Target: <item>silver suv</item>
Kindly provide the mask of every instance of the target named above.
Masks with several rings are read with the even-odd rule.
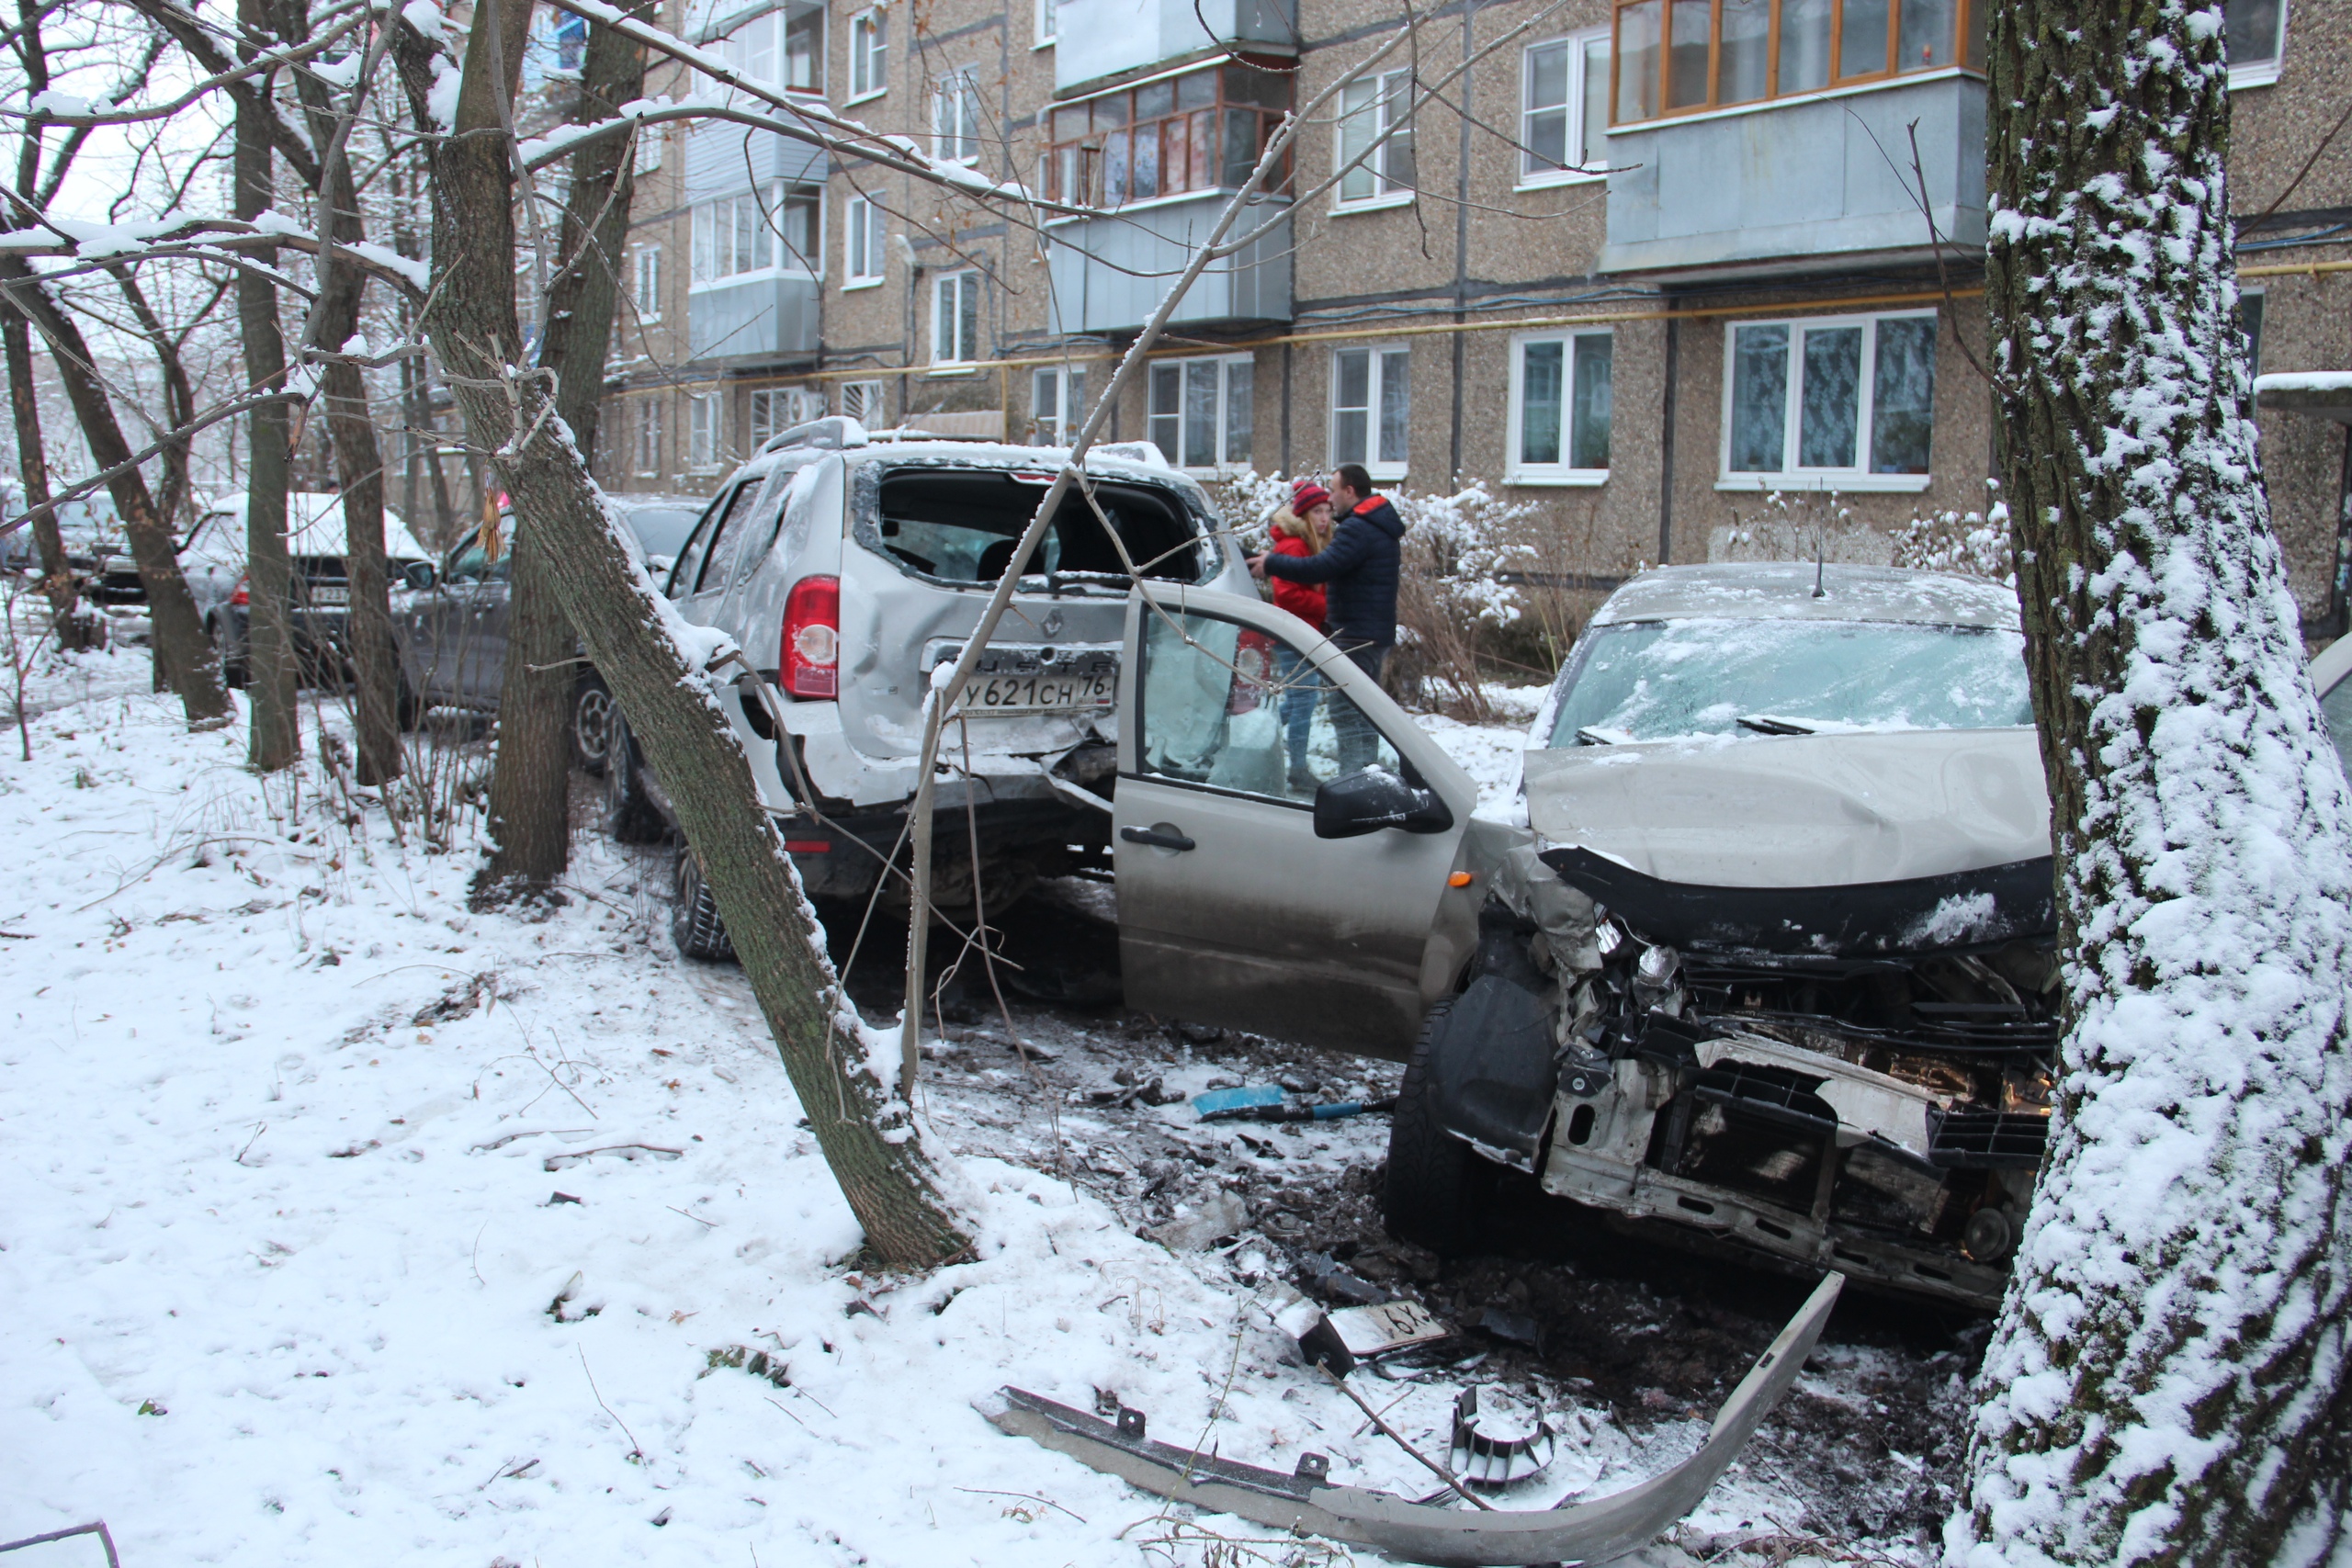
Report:
[[[855,421],[833,417],[782,433],[725,481],[684,544],[663,585],[685,620],[726,631],[783,698],[784,745],[759,702],[729,695],[769,810],[780,818],[811,897],[846,900],[871,893],[898,842],[917,780],[924,699],[935,667],[956,659],[1068,450],[867,434]],[[937,788],[935,896],[944,908],[970,907],[975,874],[988,909],[1004,908],[1040,877],[1109,864],[1110,820],[1102,808],[1115,776],[1120,652],[1133,565],[1150,581],[1254,594],[1243,560],[1201,488],[1141,443],[1093,450],[1084,468],[1116,542],[1080,494],[1065,501],[979,667],[943,753],[960,775]],[[667,801],[633,742],[616,746],[607,778],[616,836],[644,841],[674,829]],[[679,937],[687,951],[717,957],[725,948],[690,854],[680,864]]]

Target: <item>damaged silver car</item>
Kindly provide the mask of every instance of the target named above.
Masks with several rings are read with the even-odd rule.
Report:
[[[1538,716],[1523,766],[1529,841],[1495,864],[1465,985],[1430,1011],[1401,1089],[1385,1184],[1385,1222],[1400,1236],[1444,1251],[1462,1246],[1499,1168],[1532,1174],[1546,1190],[1628,1220],[1665,1222],[1748,1255],[1982,1308],[1996,1303],[2046,1140],[2059,1021],[2049,815],[2013,592],[1991,583],[1915,572],[1792,564],[1664,568],[1624,585],[1595,615]]]

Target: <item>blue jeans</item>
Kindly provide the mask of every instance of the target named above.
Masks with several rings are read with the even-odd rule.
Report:
[[[1305,656],[1278,642],[1273,650],[1278,692],[1278,709],[1283,726],[1288,765],[1294,770],[1305,768],[1313,716],[1326,681]]]
[[[1340,774],[1344,775],[1370,767],[1379,760],[1381,739],[1377,730],[1354,704],[1340,696],[1334,701],[1332,716]],[[1390,646],[1359,643],[1342,648],[1346,656],[1375,682],[1379,681]]]

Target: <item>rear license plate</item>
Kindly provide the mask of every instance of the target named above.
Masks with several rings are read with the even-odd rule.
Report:
[[[1116,702],[1117,658],[1105,651],[1012,649],[998,648],[985,651],[967,686],[964,702],[974,709],[999,712],[1041,712],[1111,708]]]
[[[308,589],[307,597],[310,604],[321,606],[345,606],[348,603],[348,589],[345,586],[313,585]]]

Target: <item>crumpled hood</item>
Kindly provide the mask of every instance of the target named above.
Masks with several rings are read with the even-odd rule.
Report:
[[[1907,881],[2011,864],[2051,855],[2050,814],[2036,732],[2021,728],[1681,740],[1527,751],[1523,765],[1531,826],[1547,840],[1584,847],[1661,881],[1724,887],[1816,887]]]

